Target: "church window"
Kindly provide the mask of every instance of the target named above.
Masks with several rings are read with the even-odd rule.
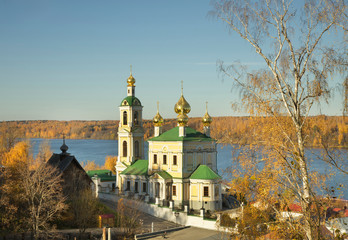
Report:
[[[174,184],[172,187],[172,195],[175,196],[176,196],[176,187]]]
[[[177,156],[175,156],[177,155],[173,156],[173,165],[177,165]]]
[[[153,159],[153,163],[156,164],[157,164],[157,154],[154,154]]]
[[[203,192],[203,196],[205,197],[209,197],[209,187],[208,186],[204,186]]]
[[[138,117],[138,113],[137,110],[134,114],[134,125],[138,125],[139,124]]]
[[[129,191],[130,189],[130,181],[127,181],[127,186],[126,191]]]
[[[167,155],[163,155],[163,164],[166,165],[167,163]]]
[[[125,110],[123,113],[123,125],[127,125],[127,113]]]
[[[135,182],[135,187],[134,185],[135,192],[138,192],[138,182]]]
[[[134,150],[136,158],[137,157],[139,157],[139,142],[137,141],[135,141],[134,146]]]
[[[143,189],[142,190],[144,193],[147,192],[147,186],[145,181],[143,184]]]
[[[123,141],[123,157],[127,157],[127,142],[125,141]]]

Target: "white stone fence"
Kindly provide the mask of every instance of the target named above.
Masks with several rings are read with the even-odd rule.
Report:
[[[215,220],[207,220],[202,217],[189,215],[187,212],[178,212],[170,208],[166,207],[162,207],[155,204],[150,204],[142,201],[138,201],[130,199],[128,199],[118,195],[110,193],[103,193],[99,192],[99,198],[111,201],[117,203],[120,198],[124,199],[126,205],[129,206],[134,207],[141,211],[154,216],[160,218],[185,226],[190,226],[208,229],[213,230],[219,230]]]

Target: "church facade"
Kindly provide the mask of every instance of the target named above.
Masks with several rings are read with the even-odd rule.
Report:
[[[222,209],[221,188],[221,178],[217,172],[217,158],[216,141],[210,137],[210,125],[212,120],[207,111],[202,119],[203,125],[203,133],[186,126],[189,119],[187,115],[192,109],[184,97],[182,92],[179,100],[175,105],[174,110],[177,114],[177,126],[165,132],[162,132],[163,119],[157,109],[157,115],[153,118],[154,128],[154,136],[148,140],[149,148],[145,160],[144,145],[144,130],[142,126],[142,106],[140,101],[135,95],[135,80],[131,73],[127,81],[127,96],[120,103],[120,120],[118,132],[118,160],[116,164],[116,183],[120,193],[146,199],[164,206],[173,205],[173,207],[182,209],[186,206],[191,209],[197,210],[202,208],[213,211]]]

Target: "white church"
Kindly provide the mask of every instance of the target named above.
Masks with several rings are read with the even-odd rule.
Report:
[[[178,102],[174,105],[174,110],[177,114],[177,126],[165,132],[162,132],[163,119],[158,111],[153,119],[154,129],[154,136],[147,140],[149,145],[148,153],[144,153],[144,130],[142,124],[142,113],[143,107],[140,101],[135,95],[135,80],[131,73],[127,81],[127,96],[121,102],[119,107],[120,113],[120,119],[118,131],[118,160],[116,164],[116,185],[120,193],[153,202],[165,206],[173,203],[175,208],[183,209],[185,205],[192,209],[197,210],[202,208],[213,211],[222,209],[221,188],[221,179],[217,170],[217,158],[216,141],[210,137],[210,125],[212,120],[207,111],[202,119],[203,125],[203,133],[187,126],[189,119],[187,115],[192,109],[185,99],[182,92]],[[146,160],[144,154],[148,155]]]

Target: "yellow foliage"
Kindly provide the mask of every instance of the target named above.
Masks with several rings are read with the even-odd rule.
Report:
[[[98,165],[93,161],[87,160],[86,162],[82,162],[81,165],[84,169],[85,171],[94,170],[100,170],[101,168],[102,167]]]
[[[115,167],[117,160],[117,156],[107,156],[105,160],[105,163],[104,168],[109,170],[112,171],[113,174],[116,174],[116,170]]]
[[[20,167],[28,163],[29,159],[29,144],[25,142],[18,142],[14,147],[10,149],[10,151],[5,153],[4,156],[2,163],[3,166],[8,167]]]

